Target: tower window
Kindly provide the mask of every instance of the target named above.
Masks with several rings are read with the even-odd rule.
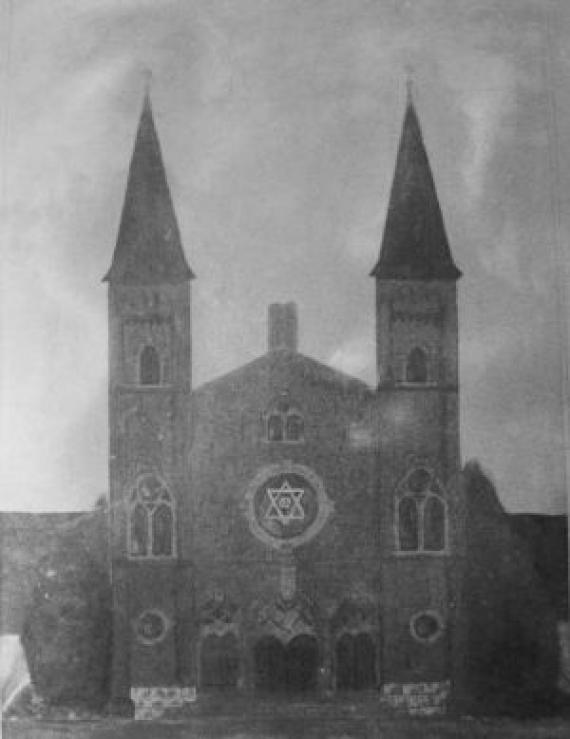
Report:
[[[408,355],[406,363],[405,374],[406,383],[421,384],[428,382],[428,361],[427,354],[421,347],[415,347]]]
[[[304,420],[302,415],[296,410],[292,408],[286,403],[281,403],[267,415],[267,441],[272,442],[302,442],[304,435]]]
[[[396,532],[396,545],[399,552],[423,552],[442,553],[447,549],[447,515],[446,504],[442,496],[441,486],[432,473],[424,468],[416,468],[409,473],[399,487],[397,495],[395,528]]]
[[[160,385],[160,360],[158,352],[155,347],[151,345],[144,346],[144,348],[140,356],[140,371],[139,376],[141,385]]]
[[[172,497],[162,482],[153,475],[147,474],[140,477],[130,497],[129,514],[129,540],[128,547],[129,555],[134,558],[145,557],[172,557],[174,553],[174,537],[175,533],[174,504]]]
[[[424,529],[424,549],[430,551],[442,551],[445,547],[445,509],[443,501],[436,495],[430,494],[426,499],[424,503],[423,517]]]

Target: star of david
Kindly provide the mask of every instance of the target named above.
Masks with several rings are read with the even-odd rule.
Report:
[[[301,500],[305,492],[303,488],[293,488],[285,478],[280,488],[267,488],[267,494],[270,504],[265,516],[266,520],[274,520],[286,525],[295,520],[304,520],[305,516],[305,512],[301,504]]]

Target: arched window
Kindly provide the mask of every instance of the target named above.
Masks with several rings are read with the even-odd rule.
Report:
[[[424,502],[423,518],[424,538],[424,549],[430,551],[442,551],[445,547],[445,509],[443,501],[437,495],[429,495]]]
[[[279,414],[273,414],[269,416],[267,424],[267,435],[268,441],[274,442],[278,442],[283,440],[283,417]]]
[[[280,402],[267,416],[267,441],[274,442],[299,442],[303,441],[304,429],[304,420],[302,415],[297,410],[290,408],[287,402]]]
[[[172,510],[170,504],[161,503],[154,511],[152,517],[152,552],[154,556],[172,556],[172,541],[173,521]]]
[[[419,516],[418,503],[412,496],[406,495],[398,502],[398,537],[399,549],[402,551],[415,551],[419,549]]]
[[[141,385],[160,385],[160,360],[159,355],[155,347],[151,345],[146,345],[140,355],[140,366],[139,377]]]
[[[303,435],[303,419],[297,412],[291,412],[287,415],[286,426],[286,438],[290,441],[298,441],[302,439]]]
[[[428,360],[426,352],[421,347],[415,347],[408,355],[406,363],[405,377],[406,383],[422,384],[428,382]]]
[[[165,485],[155,475],[147,474],[139,478],[130,498],[129,511],[129,540],[128,547],[129,555],[134,558],[145,557],[174,557],[174,539],[175,535],[174,502]]]
[[[395,530],[396,528],[396,548],[402,552],[425,552],[440,553],[445,551],[447,547],[447,512],[442,487],[431,471],[419,466],[408,473],[399,487],[397,493]]]
[[[142,504],[136,503],[132,512],[131,533],[131,554],[138,556],[145,556],[148,552],[148,514],[146,509]]]

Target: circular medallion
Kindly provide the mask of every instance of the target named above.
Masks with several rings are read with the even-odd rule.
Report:
[[[166,635],[168,628],[168,621],[165,615],[161,612],[157,610],[146,610],[137,619],[135,625],[136,636],[140,642],[146,645],[153,645],[163,639]]]
[[[410,623],[410,630],[413,637],[418,641],[426,644],[434,642],[440,637],[443,632],[443,622],[439,613],[435,611],[423,611],[412,616]]]
[[[284,463],[265,468],[251,481],[246,493],[247,514],[252,532],[265,543],[277,548],[286,546],[293,547],[306,542],[318,533],[324,524],[332,508],[332,504],[326,495],[322,481],[314,472],[305,466],[291,463]]]

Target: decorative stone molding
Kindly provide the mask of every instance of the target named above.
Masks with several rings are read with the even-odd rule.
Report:
[[[355,636],[360,633],[364,633],[375,634],[379,628],[377,614],[375,606],[373,602],[367,600],[357,599],[345,599],[334,613],[331,619],[331,630],[337,639],[345,633]]]
[[[322,529],[334,507],[327,495],[321,478],[312,470],[306,466],[287,461],[265,467],[251,480],[246,491],[244,508],[252,533],[262,542],[276,549],[293,548],[305,543],[315,537]]]
[[[186,704],[192,703],[196,701],[196,687],[166,686],[153,686],[151,687],[131,687],[130,695],[135,707],[135,720],[151,720],[160,718],[167,710],[172,709],[180,708]]]
[[[434,682],[410,683],[387,683],[382,686],[380,697],[380,704],[399,714],[414,716],[439,716],[447,714],[447,706],[451,688],[451,684],[449,680]]]
[[[315,620],[310,606],[299,597],[293,602],[285,602],[281,599],[270,606],[264,607],[259,611],[257,621],[266,635],[274,636],[285,645],[297,636],[316,636]]]

